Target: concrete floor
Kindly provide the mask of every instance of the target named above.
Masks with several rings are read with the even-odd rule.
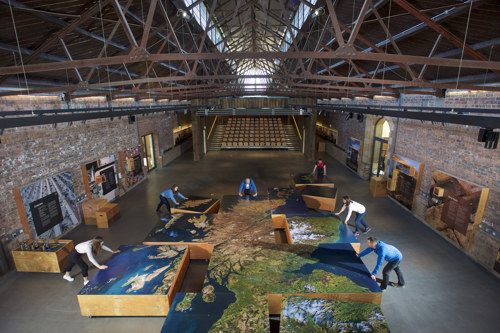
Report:
[[[491,274],[388,198],[372,198],[368,191],[369,184],[350,171],[347,167],[327,156],[323,156],[328,163],[328,176],[337,184],[339,198],[347,194],[367,207],[366,221],[374,230],[369,234],[398,247],[405,257],[401,266],[408,286],[404,289],[389,288],[383,295],[382,308],[392,332],[497,332],[500,325],[500,280]],[[261,194],[265,194],[268,187],[287,187],[289,183],[289,174],[312,171],[313,163],[304,159],[300,153],[263,151],[249,152],[226,152],[212,152],[201,161],[193,162],[189,152],[164,168],[153,171],[147,180],[119,199],[122,218],[109,229],[98,230],[92,226],[80,225],[63,238],[72,239],[77,243],[98,235],[103,236],[108,246],[115,248],[122,244],[139,244],[164,213],[155,213],[160,192],[175,183],[179,184],[181,192],[186,195],[194,194],[202,196],[236,194],[241,180],[248,176],[254,179]],[[76,295],[82,287],[81,274],[72,283],[64,281],[59,274],[24,273],[15,272],[0,279],[0,332],[121,332],[160,332],[164,318],[87,318],[80,315]],[[369,270],[373,269],[377,256],[373,254],[363,258]],[[98,257],[99,262],[105,262],[109,255],[105,252]],[[363,250],[367,235],[360,235]],[[90,276],[97,270],[91,269]],[[397,280],[394,274],[391,281]]]

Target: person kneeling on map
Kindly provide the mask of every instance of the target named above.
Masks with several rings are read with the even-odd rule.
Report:
[[[258,196],[257,195],[257,191],[256,186],[253,180],[249,178],[247,178],[242,181],[242,182],[239,189],[239,196],[241,197],[246,196],[250,196],[251,194],[254,197]],[[253,192],[255,193],[253,195],[250,193]]]

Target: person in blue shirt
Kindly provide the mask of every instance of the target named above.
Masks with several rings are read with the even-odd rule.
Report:
[[[160,194],[160,202],[157,207],[156,211],[160,211],[159,210],[164,203],[167,207],[169,215],[171,212],[171,207],[169,202],[168,199],[171,199],[173,203],[177,206],[181,204],[175,200],[175,195],[177,195],[184,200],[188,200],[188,198],[184,196],[179,192],[177,191],[179,190],[178,185],[174,184],[171,188],[165,191]]]
[[[257,196],[257,189],[253,180],[249,178],[245,178],[241,183],[239,190],[239,195],[240,197],[253,195],[251,196],[255,197]],[[253,190],[254,194],[252,195],[251,193]]]
[[[403,274],[399,266],[401,261],[403,257],[401,252],[395,247],[391,245],[382,242],[373,237],[369,237],[367,240],[367,244],[368,248],[363,251],[358,255],[360,258],[374,251],[378,256],[377,263],[374,269],[371,274],[371,278],[376,282],[376,275],[379,270],[383,264],[384,260],[388,262],[383,270],[383,280],[380,286],[383,292],[386,290],[389,279],[389,275],[392,270],[396,272],[398,279],[398,287],[404,287],[405,283],[404,279]]]

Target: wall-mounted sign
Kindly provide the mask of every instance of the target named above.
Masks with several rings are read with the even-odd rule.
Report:
[[[58,224],[63,221],[62,210],[59,201],[59,197],[56,191],[46,196],[30,203],[30,209],[37,235],[38,234],[42,234],[52,228]]]

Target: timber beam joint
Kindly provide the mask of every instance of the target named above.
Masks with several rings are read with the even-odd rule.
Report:
[[[357,51],[354,48],[352,44],[343,44],[342,46],[341,44],[335,52],[336,55],[342,58],[342,57],[346,57],[353,56],[357,55]]]
[[[87,90],[88,92],[89,88],[89,83],[86,81],[80,81],[82,82],[78,82],[76,86],[77,88],[77,90]]]
[[[144,61],[149,59],[150,58],[150,54],[145,48],[137,47],[135,48],[133,48],[129,55],[130,60],[133,61]]]

